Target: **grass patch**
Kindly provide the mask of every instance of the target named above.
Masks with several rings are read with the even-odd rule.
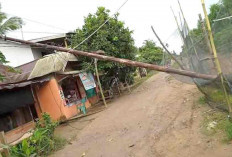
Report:
[[[53,153],[54,152],[60,150],[63,148],[65,148],[63,147],[67,144],[67,140],[63,138],[55,136],[54,139],[54,144],[55,142],[54,147]]]
[[[205,91],[203,92],[207,94],[207,101],[211,102],[210,103],[210,104],[219,109],[222,109],[224,111],[228,111],[228,105],[226,100],[225,97],[223,90],[219,88],[207,86],[208,87],[201,87],[202,92],[203,91]],[[232,95],[229,93],[228,92],[229,103],[232,104]]]
[[[222,139],[222,141],[227,142],[231,141],[232,139],[232,122],[228,117],[228,113],[219,111],[220,110],[212,110],[207,112],[203,114],[204,119],[202,123],[203,133],[210,136],[216,135],[220,135]],[[198,103],[202,105],[206,104],[208,100],[215,107],[222,109],[228,110],[228,108],[227,103],[225,99],[224,92],[219,88],[208,86],[207,87],[203,87],[201,88],[207,95],[207,100],[205,96],[199,98]],[[229,95],[229,100],[232,105],[232,95]]]
[[[198,99],[198,103],[202,105],[205,105],[207,102],[206,98],[204,97],[206,96],[202,96]]]
[[[221,112],[217,110],[214,110],[207,112],[203,114],[204,119],[202,123],[203,133],[209,136],[217,135],[221,136],[223,142],[228,142],[232,140],[232,123],[229,119],[227,114],[223,112]]]

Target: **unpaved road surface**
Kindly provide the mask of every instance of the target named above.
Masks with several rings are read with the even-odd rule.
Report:
[[[202,113],[209,108],[200,106],[197,104],[200,94],[194,85],[184,84],[172,78],[169,74],[159,73],[149,79],[131,93],[123,96],[114,101],[106,110],[100,113],[82,130],[78,134],[77,138],[63,149],[51,155],[55,157],[140,157],[212,157],[232,157],[232,146],[230,145],[223,144],[216,138],[204,136],[201,132],[200,124],[202,120]]]

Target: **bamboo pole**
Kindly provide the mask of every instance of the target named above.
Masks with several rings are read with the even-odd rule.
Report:
[[[184,37],[183,32],[182,34],[181,28],[179,24],[176,16],[172,8],[173,7],[170,7],[174,17],[175,21],[177,25],[178,31],[181,37],[183,44],[185,44]],[[180,16],[180,20],[181,22],[181,18]],[[181,25],[182,25],[182,24],[181,23]]]
[[[206,28],[205,24],[202,18],[201,14],[199,14],[199,18],[201,25],[205,41],[209,50],[209,52],[211,56],[212,57],[207,58],[210,59],[211,59],[213,66],[212,64],[213,68],[211,69],[215,69],[216,65],[215,64],[214,56],[213,52],[209,38]],[[201,59],[201,61],[205,60],[206,59]]]
[[[186,20],[184,14],[180,3],[179,0],[178,1],[179,7],[184,20],[184,26],[185,24],[188,32],[189,34],[190,30],[189,28]],[[193,40],[190,34],[189,35],[191,43],[193,46],[194,52],[198,60],[200,60],[198,54],[194,45]]]
[[[215,45],[213,36],[210,23],[209,20],[207,12],[205,5],[205,1],[203,0],[201,0],[202,5],[204,14],[205,14],[206,25],[207,25],[210,41],[211,44],[214,57],[216,66],[218,73],[219,77],[220,75],[221,84],[223,89],[224,95],[229,109],[229,113],[231,117],[232,115],[232,110],[228,95],[227,90],[226,92],[226,88],[224,84],[224,80],[222,72],[220,63],[217,56],[217,51]]]
[[[1,147],[1,143],[3,145],[7,145],[7,141],[6,141],[4,132],[2,132],[4,131],[0,132],[0,149]],[[4,156],[9,157],[10,157],[10,152],[8,148],[3,148],[3,151],[2,151],[4,155]],[[1,155],[1,151],[0,153]]]
[[[179,33],[182,40],[183,46],[184,49],[182,50],[186,53],[187,57],[188,61],[189,61],[191,66],[192,66],[192,70],[194,67],[192,61],[192,57],[191,59],[188,53],[187,46],[188,45],[186,41],[185,42],[184,31],[185,30],[181,31],[181,28],[179,24],[176,16],[171,6],[171,10],[173,14],[175,20],[178,30]],[[181,15],[180,17],[180,22],[181,20]]]
[[[68,48],[67,38],[66,36],[64,40],[65,46],[65,48]]]
[[[94,62],[95,66],[95,70],[97,78],[98,83],[100,90],[101,95],[103,100],[103,102],[106,108],[107,106],[104,94],[102,88],[100,80],[97,66],[97,61],[98,61],[95,57]]]
[[[202,18],[201,14],[199,14],[199,18],[203,32],[205,40],[207,44],[207,46],[209,49],[211,55],[213,55],[213,51],[208,37],[208,33],[207,33],[205,24]]]
[[[179,65],[182,70],[184,70],[183,66],[181,64],[170,52],[163,43],[155,31],[152,25],[151,28],[153,32],[159,41],[162,46],[165,50],[172,58],[174,61],[175,59],[175,62]]]
[[[212,75],[202,74],[190,71],[177,69],[170,68],[146,63],[129,60],[127,59],[117,58],[109,56],[102,55],[94,53],[92,53],[81,51],[55,46],[45,44],[30,42],[32,41],[27,41],[13,38],[4,36],[0,36],[0,39],[12,41],[17,42],[28,45],[32,46],[39,47],[46,49],[50,49],[59,51],[64,52],[70,53],[76,55],[84,56],[92,58],[96,58],[100,60],[106,61],[110,61],[120,63],[128,66],[139,67],[145,68],[162,72],[177,74],[185,76],[187,76],[195,78],[200,78],[208,80],[212,80],[218,77],[216,75]]]

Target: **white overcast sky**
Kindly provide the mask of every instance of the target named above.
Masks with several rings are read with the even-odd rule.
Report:
[[[10,16],[15,15],[22,17],[25,23],[22,29],[24,39],[33,39],[35,38],[53,35],[52,33],[63,33],[74,30],[83,25],[84,16],[86,16],[90,13],[95,13],[98,6],[103,6],[111,10],[112,15],[126,0],[0,0],[2,7],[2,11],[9,14]],[[136,46],[141,46],[144,40],[151,39],[157,41],[150,28],[152,24],[156,31],[164,42],[169,44],[169,49],[171,50],[180,51],[181,41],[178,36],[177,28],[170,7],[172,6],[177,16],[179,14],[179,10],[177,0],[129,0],[120,11],[119,19],[125,22],[125,23],[130,29],[134,31],[133,37],[135,41]],[[196,27],[199,12],[202,14],[201,0],[180,0],[185,15],[190,28]],[[9,36],[17,38],[22,38],[20,31],[8,34]],[[218,0],[206,0],[207,9],[212,4],[218,2]],[[33,32],[48,32],[46,33],[31,33]]]

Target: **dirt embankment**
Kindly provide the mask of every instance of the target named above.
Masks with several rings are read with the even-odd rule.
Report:
[[[79,157],[83,156],[88,157],[181,157],[179,156],[187,157],[209,157],[232,157],[232,147],[229,145],[224,145],[216,138],[204,136],[201,132],[200,124],[202,120],[202,113],[209,108],[203,107],[197,104],[200,94],[194,85],[184,84],[173,79],[169,74],[159,73],[150,78],[130,94],[123,96],[116,100],[104,111],[98,114],[81,130],[79,130],[76,138],[71,144],[67,145],[64,149],[57,152],[51,156],[62,157]],[[78,121],[71,124],[75,127],[82,125]],[[66,134],[68,135],[71,130],[67,130]]]

